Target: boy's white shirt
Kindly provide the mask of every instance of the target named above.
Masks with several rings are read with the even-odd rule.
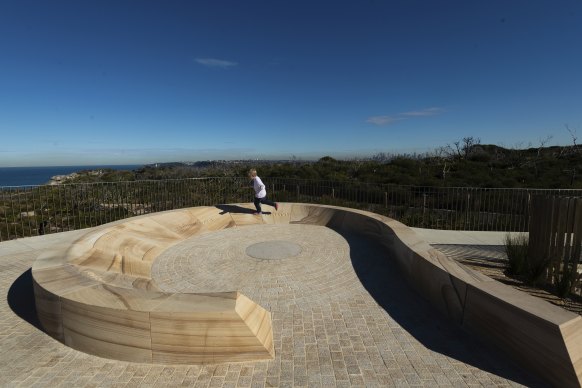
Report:
[[[258,176],[257,176],[253,178],[253,185],[255,193],[255,197],[258,198],[264,198],[266,195],[266,190],[265,186],[262,181]]]

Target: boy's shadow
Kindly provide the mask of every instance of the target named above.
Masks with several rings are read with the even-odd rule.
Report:
[[[216,205],[215,207],[221,210],[222,211],[219,215],[223,215],[227,213],[251,214],[255,213],[255,210],[242,207],[243,206],[233,205]],[[263,211],[262,214],[266,215],[270,215],[272,213],[270,212]]]

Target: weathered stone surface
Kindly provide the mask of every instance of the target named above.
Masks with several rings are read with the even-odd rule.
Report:
[[[335,252],[319,251],[310,262],[301,261],[294,267],[280,265],[294,260],[261,261],[272,266],[267,277],[259,273],[247,287],[256,289],[250,297],[264,305],[272,314],[274,361],[239,364],[223,364],[226,368],[213,367],[212,371],[190,367],[171,367],[178,373],[174,381],[159,368],[135,377],[140,383],[171,381],[223,385],[235,384],[244,385],[376,385],[488,385],[513,384],[492,374],[503,370],[507,362],[498,355],[484,360],[488,351],[472,343],[464,333],[446,325],[425,302],[419,299],[401,282],[402,278],[394,264],[401,261],[405,276],[415,285],[436,272],[449,275],[436,278],[439,285],[419,286],[418,291],[431,293],[434,289],[449,290],[428,298],[440,310],[454,317],[459,310],[451,301],[457,301],[465,311],[468,298],[463,296],[462,287],[483,281],[479,276],[451,263],[417,238],[404,226],[386,218],[364,212],[306,205],[283,204],[280,214],[256,216],[240,213],[245,228],[272,228],[270,238],[288,241],[290,230],[303,229],[304,236],[292,241],[306,245],[296,258],[300,261],[307,248],[329,240]],[[109,272],[92,258],[92,266],[80,274],[90,282],[97,280],[103,285],[83,287],[83,282],[68,282],[64,289],[77,304],[94,288],[103,304],[116,297],[105,288],[125,289],[116,300],[123,305],[146,306],[149,311],[159,299],[136,297],[144,288],[134,288],[134,284],[149,284],[150,295],[179,295],[200,290],[190,284],[176,283],[181,292],[167,292],[164,272],[156,273],[157,261],[173,249],[178,250],[193,239],[210,238],[214,231],[237,232],[229,227],[238,226],[231,213],[204,207],[198,218],[194,209],[159,214],[158,224],[172,224],[173,215],[182,220],[183,215],[173,214],[186,211],[195,214],[196,222],[178,221],[179,231],[153,236],[151,241],[138,242],[135,249],[127,250],[127,257],[141,257],[152,264],[146,277],[141,267],[125,265],[123,258],[108,257]],[[92,231],[78,240],[79,244],[89,248],[101,239]],[[32,385],[39,379],[17,378],[9,371],[3,380]],[[503,376],[528,385],[532,381],[520,374],[508,373],[506,368]],[[153,250],[170,241],[155,257],[148,258],[146,246],[153,243]],[[266,339],[263,326],[257,325],[252,335]],[[574,325],[565,325],[566,338],[575,338]],[[135,219],[137,234],[148,223],[139,217]],[[168,362],[167,349],[160,346],[160,362]],[[40,269],[48,271],[54,269],[55,262],[50,260]],[[129,338],[125,342],[137,348],[141,346],[137,335],[135,342]],[[61,381],[84,385],[83,379],[75,378]],[[114,239],[102,239],[113,247],[120,247]],[[116,326],[119,319],[113,315],[106,319]],[[182,301],[174,300],[171,306],[182,309]],[[162,319],[159,332],[165,333],[167,324]],[[235,307],[238,316],[245,315],[244,308]],[[79,252],[66,249],[64,254],[76,256]],[[250,260],[254,258],[234,255],[233,259]],[[168,338],[167,347],[180,346]],[[192,343],[189,335],[182,338],[184,344]],[[382,244],[369,244],[380,236]],[[419,269],[419,279],[414,280],[416,265]],[[181,263],[174,267],[178,274],[183,267]],[[219,282],[223,271],[214,271]],[[263,321],[258,317],[248,317],[253,322]],[[184,326],[176,325],[177,336]],[[115,351],[122,355],[125,350],[121,347]],[[126,224],[128,220],[104,228]],[[568,352],[575,358],[576,352],[569,348]],[[189,230],[198,230],[186,238]],[[128,364],[104,364],[124,367]],[[111,374],[119,378],[123,371]],[[248,210],[253,205],[240,205]],[[110,278],[106,271],[117,275]],[[72,311],[78,307],[65,307]]]

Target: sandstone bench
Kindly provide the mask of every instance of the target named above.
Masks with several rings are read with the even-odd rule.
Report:
[[[413,230],[392,219],[368,212],[331,206],[283,203],[277,212],[260,216],[251,214],[251,204],[191,208],[140,216],[90,229],[71,246],[58,248],[39,257],[32,267],[38,316],[47,333],[69,346],[82,351],[104,357],[137,362],[170,363],[224,362],[269,359],[274,356],[273,337],[270,313],[236,290],[208,294],[166,293],[160,291],[151,276],[152,263],[165,249],[193,236],[228,228],[270,223],[283,224],[298,223],[325,226],[345,236],[358,235],[383,248],[387,260],[396,260],[411,285],[438,310],[469,331],[495,343],[521,364],[554,385],[579,387],[582,367],[582,317],[504,285],[469,269],[448,258],[419,239]]]
[[[179,210],[138,217],[91,229],[71,246],[48,252],[35,261],[32,269],[37,310],[41,323],[48,334],[69,346],[78,350],[103,357],[136,362],[175,364],[258,360],[274,358],[273,338],[270,313],[236,290],[207,294],[165,293],[160,291],[151,277],[151,267],[157,256],[167,248],[187,238],[236,225],[232,217],[213,207]]]

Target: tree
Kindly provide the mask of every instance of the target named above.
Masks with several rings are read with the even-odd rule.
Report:
[[[471,152],[473,152],[475,146],[482,144],[480,138],[472,137],[474,136],[470,136],[468,137],[464,137],[462,140],[462,144],[461,148],[463,155],[463,159],[467,160]]]

